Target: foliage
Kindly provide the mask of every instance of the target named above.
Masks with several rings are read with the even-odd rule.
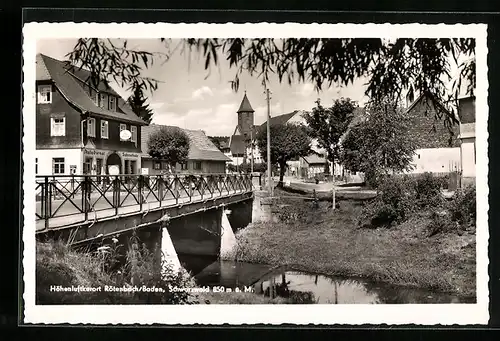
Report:
[[[228,169],[231,173],[232,172],[240,171],[244,173],[250,173],[251,171],[251,164],[247,162],[245,162],[239,165],[229,164],[228,165]],[[265,163],[254,163],[253,167],[253,171],[255,172],[262,173],[266,172],[267,168],[267,164]],[[277,170],[277,168],[273,166],[273,171]]]
[[[451,219],[458,222],[462,225],[465,226],[473,224],[475,225],[477,215],[476,210],[476,190],[475,186],[468,186],[462,189],[458,189],[455,193],[450,203],[449,208],[451,215]]]
[[[366,204],[363,208],[362,213],[358,220],[358,224],[373,227],[384,226],[389,227],[396,223],[402,223],[414,210],[414,193],[412,190],[412,181],[409,177],[403,176],[391,176],[385,177],[378,188],[379,192],[376,198]]]
[[[476,225],[476,191],[474,186],[469,186],[462,189],[457,189],[451,201],[447,202],[443,210],[433,212],[431,216],[431,222],[428,226],[429,235],[431,236],[442,233],[448,233],[452,232],[461,234],[468,230],[471,233],[475,233]]]
[[[367,117],[360,122],[352,126],[341,143],[341,161],[347,169],[364,172],[367,183],[376,184],[378,176],[409,170],[412,168],[411,164],[416,146],[413,137],[409,131],[409,120],[400,107],[392,101],[385,100],[378,103],[372,103],[367,106]]]
[[[420,208],[434,207],[438,207],[442,205],[444,199],[440,191],[447,185],[447,181],[445,177],[440,177],[434,176],[432,173],[426,172],[421,175],[414,177],[412,182],[415,193],[415,204]]]
[[[307,129],[305,126],[298,124],[275,124],[270,126],[270,133],[271,139],[270,144],[271,164],[277,164],[280,168],[280,178],[278,186],[283,186],[283,177],[287,166],[287,162],[301,156],[307,156],[311,151],[311,139],[308,135]],[[263,151],[267,150],[267,127],[262,127],[258,132],[256,137],[258,149]],[[267,163],[267,153],[263,153],[263,158]]]
[[[173,166],[177,163],[183,163],[187,162],[190,145],[189,144],[189,138],[185,132],[180,129],[173,127],[159,127],[161,128],[151,133],[147,142],[149,153],[152,158],[164,160]]]
[[[468,84],[468,93],[472,94],[476,84],[475,61],[475,39],[469,38],[400,38],[391,40],[375,38],[316,38],[312,39],[300,38],[273,39],[259,38],[246,39],[240,38],[220,39],[216,38],[202,39],[183,39],[172,51],[171,47],[174,43],[172,39],[160,38],[166,48],[166,53],[159,55],[165,62],[181,46],[181,53],[195,51],[205,58],[204,66],[209,73],[213,65],[218,66],[221,60],[226,60],[231,68],[236,69],[235,77],[231,83],[234,90],[238,89],[240,75],[244,72],[261,78],[263,85],[269,84],[270,74],[276,74],[280,82],[312,82],[318,91],[325,87],[331,87],[334,83],[348,85],[358,78],[368,77],[366,95],[375,102],[389,96],[398,102],[407,94],[410,99],[418,93],[428,92],[434,96],[430,98],[446,103],[457,100],[462,80],[466,80]],[[70,61],[76,65],[88,68],[91,72],[93,83],[103,79],[107,82],[113,80],[122,86],[128,85],[132,90],[137,87],[155,89],[158,81],[142,77],[141,70],[152,65],[154,54],[127,47],[127,40],[116,40],[92,38],[83,38],[78,40],[72,52],[68,56]],[[453,79],[450,63],[452,59],[459,68],[459,79]],[[448,82],[455,81],[451,91],[448,90]],[[443,110],[438,110],[438,117],[448,113]],[[451,121],[455,113],[447,116]]]
[[[152,121],[153,111],[146,102],[147,100],[143,93],[142,89],[140,87],[136,87],[133,92],[133,94],[129,97],[127,101],[130,106],[135,114],[149,124]]]
[[[333,105],[328,108],[322,106],[319,99],[316,102],[317,106],[309,113],[304,114],[304,118],[309,128],[309,133],[312,138],[317,140],[320,147],[326,150],[327,158],[332,163],[336,161],[339,155],[340,149],[339,141],[346,132],[353,118],[353,113],[357,106],[356,103],[348,98],[342,98],[334,101]]]
[[[77,251],[58,241],[53,241],[44,243],[37,243],[36,272],[36,298],[37,304],[143,304],[147,303],[178,304],[194,303],[194,299],[184,292],[171,292],[167,290],[163,293],[158,291],[144,292],[105,292],[104,286],[126,287],[130,288],[134,286],[140,287],[168,289],[168,285],[182,287],[192,287],[194,283],[191,277],[184,271],[174,271],[172,267],[167,264],[163,264],[164,272],[159,271],[159,260],[143,246],[134,248],[128,251],[124,263],[120,258],[118,250],[124,246],[116,243],[109,245],[103,245],[94,251],[86,250]],[[79,293],[50,291],[51,285],[60,285],[64,287],[77,286],[103,288],[96,292],[83,292]],[[135,284],[132,278],[139,279]],[[137,245],[137,241],[132,244]]]
[[[152,292],[140,292],[136,293],[137,299],[141,302],[159,304],[185,304],[190,302],[190,292],[182,291],[177,292],[169,289],[169,286],[181,288],[190,287],[194,287],[195,283],[184,270],[174,271],[173,267],[166,264],[166,260],[159,257],[155,257],[156,250],[151,251],[136,237],[132,235],[131,242],[131,247],[127,253],[127,265],[129,272],[133,274],[135,280],[139,283],[149,288],[154,288],[163,289],[162,291]]]

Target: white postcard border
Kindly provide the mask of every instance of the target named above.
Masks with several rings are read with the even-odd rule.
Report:
[[[488,110],[487,98],[488,90],[487,65],[487,26],[483,24],[462,25],[386,24],[273,24],[269,23],[249,24],[173,24],[159,23],[155,24],[37,23],[26,23],[23,29],[23,51],[24,95],[23,118],[24,129],[23,142],[23,193],[34,193],[35,165],[34,161],[35,141],[35,60],[37,39],[57,39],[86,37],[109,38],[183,38],[230,37],[256,37],[317,37],[385,37],[389,38],[404,37],[454,38],[461,37],[476,38],[477,83],[476,106],[476,132],[477,149],[476,180],[478,213],[476,238],[477,266],[477,304],[339,305],[191,305],[157,306],[148,305],[100,306],[39,306],[35,305],[35,204],[31,195],[24,195],[23,205],[24,227],[23,231],[24,313],[26,323],[115,324],[150,324],[157,323],[170,325],[181,324],[284,324],[421,324],[425,325],[476,324],[486,324],[489,318],[488,269],[488,154],[488,132],[487,128]]]

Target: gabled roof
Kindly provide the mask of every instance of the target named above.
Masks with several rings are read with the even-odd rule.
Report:
[[[42,54],[38,54],[36,58],[36,81],[43,81],[52,80],[65,99],[77,108],[83,112],[89,112],[101,117],[119,120],[146,126],[147,123],[137,116],[131,109],[123,98],[121,98],[113,89],[99,90],[119,97],[117,102],[118,108],[116,111],[112,111],[98,107],[83,88],[86,77],[84,74],[90,72],[86,70],[78,71],[78,67],[71,71],[71,66],[66,62],[57,60]],[[79,73],[77,76],[73,72]],[[105,84],[101,85],[105,88]]]
[[[243,135],[232,135],[230,138],[229,145],[229,149],[230,147],[231,154],[236,155],[245,154],[246,149],[246,145],[245,140]]]
[[[188,156],[188,160],[227,161],[231,161],[231,159],[224,155],[201,130],[190,130],[184,129],[174,126],[168,126],[153,124],[141,127],[141,149],[144,157],[149,157],[147,144],[150,134],[163,128],[175,130],[179,130],[185,132],[189,139],[190,143],[190,148]]]
[[[408,107],[405,112],[408,113],[423,99],[427,97],[427,98],[431,98],[432,95],[426,92],[422,92]],[[438,105],[445,114],[451,116],[452,114],[449,109],[445,107],[443,103],[441,103],[438,99],[434,98],[433,102]],[[457,121],[458,122],[459,121],[458,117],[455,115],[453,116]]]
[[[309,165],[314,164],[325,164],[326,162],[326,158],[315,154],[312,154],[304,157],[303,158],[307,164],[308,163]]]
[[[290,113],[280,115],[272,117],[271,117],[270,121],[270,125],[286,124],[298,111],[299,110],[297,110]],[[267,121],[262,124],[261,124],[259,128],[265,127],[267,125]]]
[[[238,109],[237,113],[244,112],[254,112],[254,111],[247,97],[246,92],[240,105],[239,111]]]

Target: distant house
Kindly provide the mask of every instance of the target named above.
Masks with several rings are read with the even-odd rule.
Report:
[[[223,154],[205,134],[202,130],[188,130],[173,126],[167,126],[152,124],[151,125],[142,127],[142,136],[141,140],[142,156],[142,167],[148,169],[148,174],[162,174],[168,170],[168,164],[163,160],[157,160],[152,158],[148,153],[148,140],[150,135],[154,132],[159,130],[163,127],[169,129],[175,129],[184,131],[189,138],[190,146],[187,163],[176,165],[175,171],[181,173],[210,173],[212,174],[217,173],[221,174],[226,172],[226,163],[232,160]]]
[[[311,155],[304,157],[299,158],[299,173],[300,177],[307,178],[311,178],[321,173],[324,173],[327,160],[324,156],[320,156],[315,154],[311,154]]]
[[[475,96],[470,96],[459,99],[459,111],[458,109],[460,120],[460,133],[459,137],[461,141],[460,152],[461,155],[462,185],[473,184],[475,183],[476,171],[476,147],[475,124],[476,119],[475,108]]]
[[[410,120],[410,132],[415,138],[417,148],[412,163],[414,168],[410,173],[422,173],[426,172],[439,173],[446,173],[459,171],[461,167],[458,117],[456,117],[457,123],[452,126],[452,135],[444,123],[444,117],[441,119],[436,119],[437,110],[436,106],[440,106],[440,110],[445,115],[451,115],[450,111],[445,108],[439,101],[432,101],[428,94],[422,94],[407,108],[406,112]]]

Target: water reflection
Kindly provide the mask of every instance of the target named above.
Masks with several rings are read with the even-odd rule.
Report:
[[[377,283],[371,283],[356,279],[346,279],[306,273],[284,269],[273,269],[267,265],[225,261],[215,261],[194,275],[199,286],[222,286],[233,289],[247,287],[251,287],[256,295],[261,295],[272,298],[277,297],[287,298],[291,304],[397,304],[412,303],[416,304],[427,303],[474,303],[474,298],[460,298],[456,296],[417,289],[400,287]]]

